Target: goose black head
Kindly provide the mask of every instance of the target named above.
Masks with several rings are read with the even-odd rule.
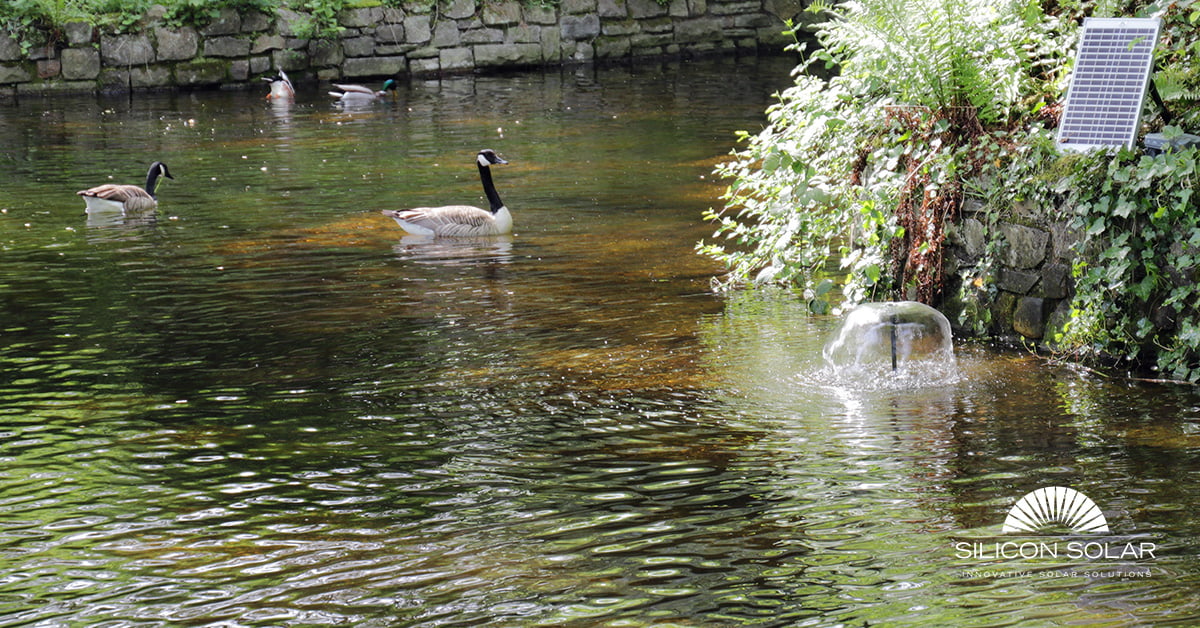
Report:
[[[153,197],[156,196],[156,190],[159,182],[158,180],[161,175],[167,178],[173,179],[165,163],[157,161],[151,165],[147,175],[147,181],[144,189]]]
[[[480,166],[487,167],[493,164],[507,164],[508,162],[502,158],[492,149],[483,149],[478,153],[477,160]]]
[[[158,161],[153,163],[151,167],[151,171],[157,173],[157,175],[166,177],[173,180],[173,176],[170,174],[166,164],[160,161]]]

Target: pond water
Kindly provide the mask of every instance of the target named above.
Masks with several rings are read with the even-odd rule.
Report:
[[[811,317],[788,295],[713,295],[708,280],[720,270],[692,250],[711,230],[699,214],[720,202],[712,168],[734,145],[734,131],[760,129],[773,92],[787,86],[790,60],[763,58],[416,81],[402,89],[400,102],[340,111],[316,85],[302,90],[294,107],[273,107],[258,94],[213,92],[25,100],[0,106],[0,252],[0,626],[284,625],[465,626],[1011,625],[1015,624],[1194,625],[1200,621],[1200,516],[1200,396],[1196,390],[1099,377],[1022,353],[959,343],[957,377],[937,382],[842,381],[828,373],[819,354],[836,320]],[[408,239],[379,210],[483,200],[472,158],[480,148],[494,148],[511,162],[493,170],[516,224],[513,237],[466,241]],[[1007,512],[1025,493],[1056,484],[1082,491],[1105,512],[1110,535],[1017,537],[1000,531]],[[157,215],[144,221],[88,218],[74,191],[106,182],[140,183],[155,159],[166,160],[175,178],[160,185]]]

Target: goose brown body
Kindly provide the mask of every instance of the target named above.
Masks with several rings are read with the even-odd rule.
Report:
[[[482,184],[490,205],[490,209],[466,205],[451,205],[436,207],[423,207],[404,210],[383,210],[383,214],[392,218],[408,233],[416,235],[459,237],[503,235],[511,232],[513,223],[510,212],[500,199],[491,177],[490,168],[491,164],[503,164],[508,163],[489,148],[478,152],[477,164]]]
[[[174,179],[163,162],[153,162],[148,173],[145,187],[125,184],[106,184],[78,191],[77,195],[82,196],[86,204],[86,211],[90,213],[102,211],[122,211],[128,213],[146,212],[157,207],[157,201],[154,191],[160,176]]]

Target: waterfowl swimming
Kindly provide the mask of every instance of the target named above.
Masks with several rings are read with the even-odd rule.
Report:
[[[163,176],[173,179],[165,163],[156,160],[150,167],[144,188],[133,185],[106,184],[84,190],[78,191],[77,195],[83,196],[86,203],[86,209],[88,213],[109,211],[142,212],[154,209],[157,205],[155,193],[159,177]]]
[[[509,234],[512,228],[512,216],[501,200],[494,186],[490,170],[491,164],[506,164],[507,162],[490,149],[484,149],[477,154],[477,164],[482,184],[491,209],[462,205],[417,208],[406,210],[383,210],[383,214],[393,218],[405,231],[415,235],[450,236],[483,236]]]
[[[328,93],[343,102],[370,102],[385,97],[390,90],[394,95],[397,89],[397,85],[396,81],[392,79],[388,79],[383,84],[382,88],[378,92],[362,85],[338,84],[333,85],[341,91],[339,92],[332,91]]]
[[[266,98],[272,100],[283,100],[294,99],[294,88],[289,78],[283,70],[279,70],[277,77],[263,77],[263,80],[270,82],[270,91]]]

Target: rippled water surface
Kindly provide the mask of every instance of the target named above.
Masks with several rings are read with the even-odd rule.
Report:
[[[400,102],[357,111],[337,110],[317,86],[307,86],[293,108],[275,108],[258,94],[214,92],[36,99],[0,105],[0,316],[0,626],[108,625],[598,626],[1156,624],[1199,623],[1200,394],[1191,389],[1100,378],[1023,354],[959,345],[959,376],[935,386],[856,386],[828,374],[819,353],[834,320],[806,316],[802,303],[785,296],[715,296],[707,288],[717,268],[692,250],[711,231],[699,214],[720,202],[711,167],[734,146],[734,131],[760,129],[771,94],[789,84],[787,59],[762,59],[458,78],[409,84]],[[1153,557],[989,556],[960,547],[996,547],[1007,510],[1026,492],[1049,485],[1073,486],[1101,506],[1112,532],[1089,542],[1156,544]],[[508,158],[494,178],[517,223],[513,237],[466,241],[407,239],[379,209],[483,201],[472,156],[487,146]],[[158,214],[145,220],[87,218],[75,190],[110,181],[139,183],[154,159],[166,160],[176,178],[162,183]],[[1039,536],[1044,546],[1078,537]]]

